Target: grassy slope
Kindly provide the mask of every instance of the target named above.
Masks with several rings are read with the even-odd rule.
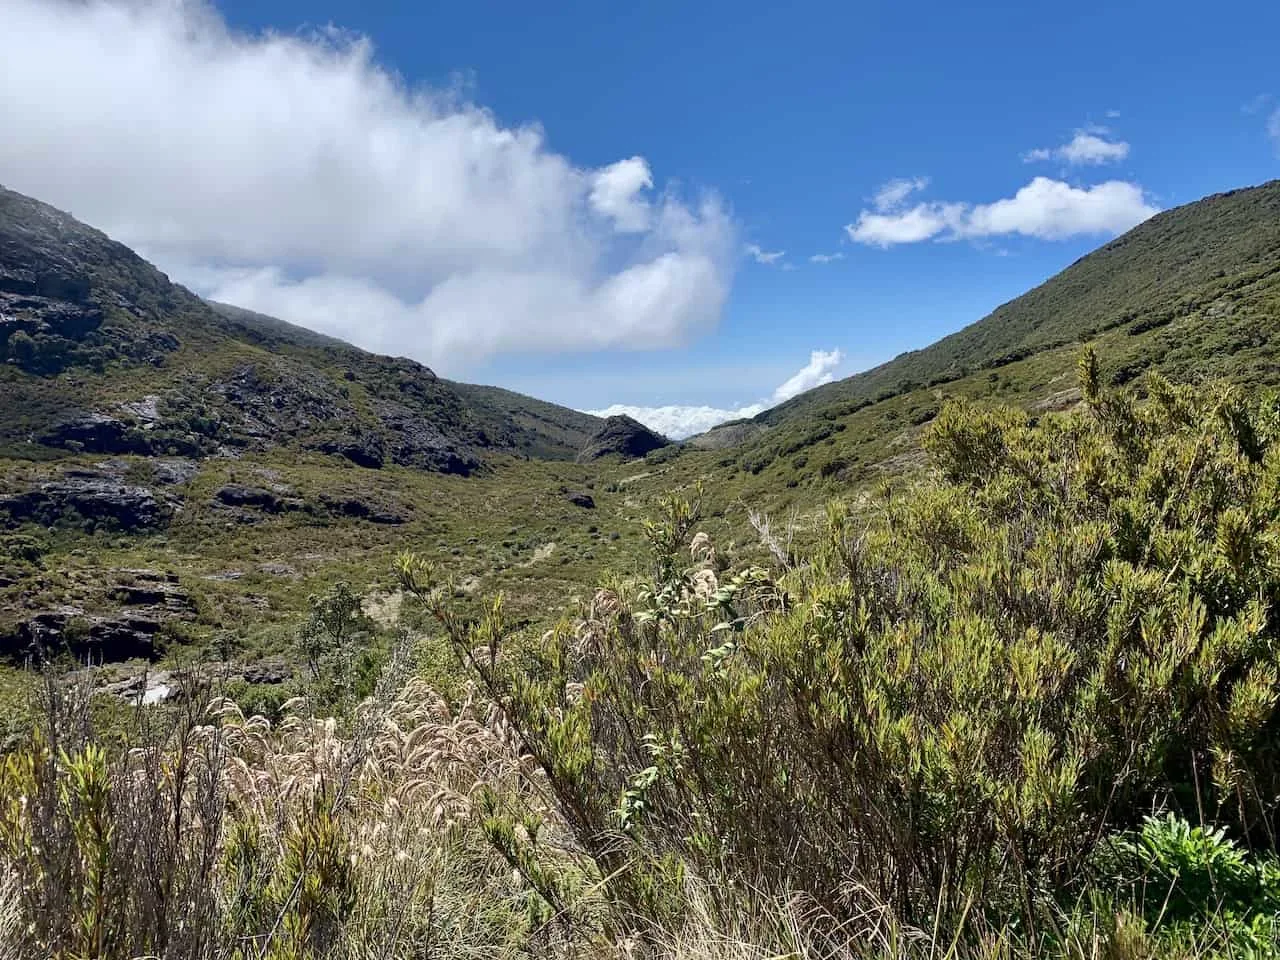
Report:
[[[161,565],[175,570],[200,601],[201,614],[190,630],[197,639],[230,630],[264,651],[282,643],[307,594],[343,576],[365,589],[384,583],[393,553],[409,546],[444,564],[472,596],[501,589],[510,596],[515,619],[543,623],[589,589],[606,570],[632,570],[643,550],[640,522],[658,495],[705,481],[707,526],[723,549],[756,549],[746,517],[749,508],[766,511],[780,527],[795,518],[800,535],[825,499],[921,462],[914,438],[950,396],[1045,407],[1071,403],[1080,341],[1096,344],[1108,378],[1127,382],[1146,369],[1158,369],[1181,381],[1220,376],[1252,384],[1280,383],[1280,270],[1280,186],[1279,182],[1172,210],[1098,251],[973,327],[887,366],[813,392],[760,417],[761,433],[721,450],[669,447],[638,463],[583,466],[493,455],[487,476],[467,478],[442,477],[407,469],[362,470],[330,457],[286,451],[255,453],[242,462],[207,460],[180,521],[163,535],[135,538],[67,529],[50,535],[49,581],[40,602],[66,591],[91,592],[98,572],[120,567]],[[353,489],[413,506],[411,521],[399,528],[298,514],[269,517],[252,526],[230,525],[209,505],[213,489],[230,479],[251,482],[265,468],[309,499]],[[499,389],[455,385],[459,400],[490,421],[505,418],[568,446],[591,419]],[[128,396],[165,372],[146,368],[103,380],[93,389]],[[0,482],[55,466],[0,460]],[[339,349],[322,341],[287,346],[298,362]],[[277,350],[247,336],[233,347],[239,356],[275,356]],[[594,512],[569,505],[562,490],[590,490],[598,505]],[[287,563],[297,574],[270,575],[261,564]],[[914,377],[923,383],[897,392],[882,385]],[[971,368],[964,376],[945,376],[957,357]],[[297,340],[289,330],[276,327],[257,336]],[[204,579],[230,569],[244,574],[234,582]],[[17,601],[12,587],[0,603]]]
[[[949,397],[1049,408],[1074,402],[1075,362],[1083,342],[1096,345],[1106,376],[1114,383],[1130,382],[1147,370],[1157,370],[1181,382],[1220,377],[1253,386],[1280,384],[1280,180],[1259,187],[1220,195],[1160,214],[964,330],[865,373],[810,391],[757,417],[744,443],[708,450],[686,448],[666,466],[666,482],[687,484],[701,475],[719,503],[767,505],[777,514],[810,510],[828,494],[894,472],[921,460],[914,437]]]
[[[969,373],[1006,365],[1010,360],[1093,337],[1120,326],[1132,331],[1197,317],[1196,328],[1211,327],[1222,311],[1236,305],[1258,307],[1257,293],[1273,287],[1280,268],[1280,183],[1279,179],[1257,187],[1217,195],[1164,212],[1090,254],[1036,288],[1001,307],[982,320],[923,349],[906,353],[879,367],[810,391],[757,417],[765,424],[791,423],[849,405],[916,387],[958,380]],[[1217,343],[1211,331],[1205,331],[1210,348]]]

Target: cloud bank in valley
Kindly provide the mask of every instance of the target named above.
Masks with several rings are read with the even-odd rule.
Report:
[[[738,419],[750,418],[799,394],[834,380],[836,370],[844,359],[843,350],[837,349],[829,351],[817,350],[811,352],[809,362],[802,368],[775,389],[769,398],[736,408],[722,408],[693,405],[640,406],[615,404],[603,409],[587,411],[597,416],[628,415],[656,431],[674,439],[683,439],[706,431],[719,424]]]
[[[7,0],[1,20],[14,42],[0,61],[0,128],[24,133],[0,139],[0,174],[7,185],[64,208],[138,250],[198,292],[348,339],[372,350],[409,354],[446,370],[505,352],[664,347],[715,326],[727,296],[739,245],[731,218],[714,194],[689,197],[659,187],[647,160],[637,155],[592,170],[552,150],[537,126],[510,127],[454,91],[410,88],[378,64],[369,40],[331,30],[299,35],[236,33],[208,5],[170,0]]]

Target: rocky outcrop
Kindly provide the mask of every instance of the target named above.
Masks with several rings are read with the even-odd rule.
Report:
[[[586,462],[608,456],[619,456],[626,459],[635,459],[668,445],[670,441],[629,416],[622,415],[608,417],[599,431],[590,439],[577,458],[579,463]]]
[[[440,430],[409,407],[390,401],[377,401],[375,410],[387,436],[390,459],[398,465],[457,475],[468,475],[480,468],[481,462],[473,452],[445,436]]]
[[[4,267],[0,263],[0,341],[7,341],[10,336],[20,331],[30,336],[56,336],[72,340],[80,340],[101,326],[104,316],[102,310],[94,304],[61,300],[43,296],[32,296],[17,294],[4,290]]]
[[[144,433],[118,418],[95,412],[78,414],[57,424],[37,438],[43,445],[96,453],[125,454],[149,454],[150,442]]]
[[[239,508],[248,507],[271,513],[279,513],[291,510],[305,510],[305,501],[299,498],[261,487],[232,483],[219,488],[214,495],[215,501],[225,506]]]
[[[355,496],[341,496],[323,495],[320,501],[331,513],[347,517],[366,520],[378,524],[397,525],[405,523],[410,519],[407,509],[401,505],[374,501],[366,498]]]
[[[77,661],[116,662],[133,659],[156,660],[160,655],[159,636],[164,625],[163,620],[139,614],[87,615],[80,607],[66,606],[39,612],[20,622],[14,630],[0,637],[0,655],[12,662],[51,660],[65,655]]]
[[[594,509],[596,505],[592,496],[584,492],[578,491],[570,491],[563,494],[564,498],[572,505],[585,509]]]
[[[742,420],[719,425],[701,434],[691,437],[684,442],[695,449],[718,450],[741,445],[770,429],[766,425],[749,420]]]
[[[156,660],[163,654],[163,635],[168,624],[193,617],[196,611],[192,598],[180,585],[176,576],[152,570],[117,570],[117,582],[108,589],[110,600],[119,608],[109,613],[88,612],[82,607],[68,604],[41,610],[23,617],[10,629],[0,634],[0,657],[12,662],[52,660],[62,656],[89,663],[118,662],[135,659]]]
[[[163,527],[173,515],[174,503],[145,486],[123,482],[117,478],[89,471],[69,471],[62,479],[49,481],[22,492],[0,497],[0,513],[14,523],[31,522],[50,527],[62,520],[79,518],[109,522],[124,530],[145,530]]]
[[[151,463],[151,473],[153,481],[158,484],[169,486],[179,486],[187,483],[196,477],[199,472],[199,465],[192,460],[181,458],[166,458],[156,460]]]
[[[319,447],[322,452],[343,457],[356,465],[372,469],[380,469],[385,463],[385,450],[381,436],[370,431],[353,434],[349,434],[323,442]]]

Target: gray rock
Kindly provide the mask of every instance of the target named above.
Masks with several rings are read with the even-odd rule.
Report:
[[[594,509],[596,505],[592,496],[584,492],[569,492],[564,494],[565,499],[570,503],[581,508],[588,509]]]
[[[379,470],[385,463],[385,452],[382,439],[378,434],[367,432],[345,436],[324,442],[319,448],[322,452],[343,457],[360,466]]]
[[[152,477],[155,482],[164,485],[181,485],[187,483],[199,473],[199,467],[197,463],[191,460],[183,458],[167,458],[154,461],[151,465]]]
[[[39,436],[37,441],[46,446],[79,449],[92,453],[131,454],[146,454],[150,452],[150,443],[146,436],[120,419],[96,412],[81,413],[59,423]]]
[[[241,484],[228,484],[216,491],[214,496],[217,502],[229,507],[249,507],[271,513],[277,513],[289,510],[299,510],[305,508],[305,503],[299,498],[283,496],[266,488],[249,486]]]
[[[348,517],[367,520],[372,523],[394,525],[406,523],[409,518],[406,508],[398,504],[376,502],[353,496],[335,497],[326,495],[321,498],[321,502],[330,512]]]
[[[47,482],[21,493],[0,497],[0,514],[7,514],[11,521],[18,523],[28,521],[50,526],[72,514],[88,519],[111,522],[126,530],[154,529],[166,525],[174,512],[172,502],[158,497],[149,487],[124,483],[115,478],[78,472],[69,474],[60,480]]]

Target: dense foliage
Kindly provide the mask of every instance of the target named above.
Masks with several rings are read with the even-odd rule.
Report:
[[[437,605],[463,656],[508,712],[551,783],[569,824],[634,910],[658,920],[672,909],[671,880],[690,872],[706,879],[731,911],[745,888],[802,894],[836,917],[871,901],[907,924],[953,926],[1014,916],[1027,935],[1043,932],[1060,898],[1087,883],[1098,842],[1160,807],[1221,824],[1243,843],[1273,850],[1278,796],[1276,631],[1271,618],[1280,585],[1280,407],[1228,388],[1194,391],[1151,378],[1148,401],[1102,390],[1092,354],[1081,364],[1085,409],[1035,422],[1022,412],[948,406],[927,431],[935,476],[860,505],[832,504],[820,547],[806,562],[775,569],[723,570],[697,523],[696,505],[669,499],[664,522],[649,527],[656,558],[652,582],[636,592],[619,585],[599,592],[583,621],[551,632],[531,658],[502,655],[500,609],[466,633]],[[410,557],[401,564],[406,585],[432,603],[423,572]]]

